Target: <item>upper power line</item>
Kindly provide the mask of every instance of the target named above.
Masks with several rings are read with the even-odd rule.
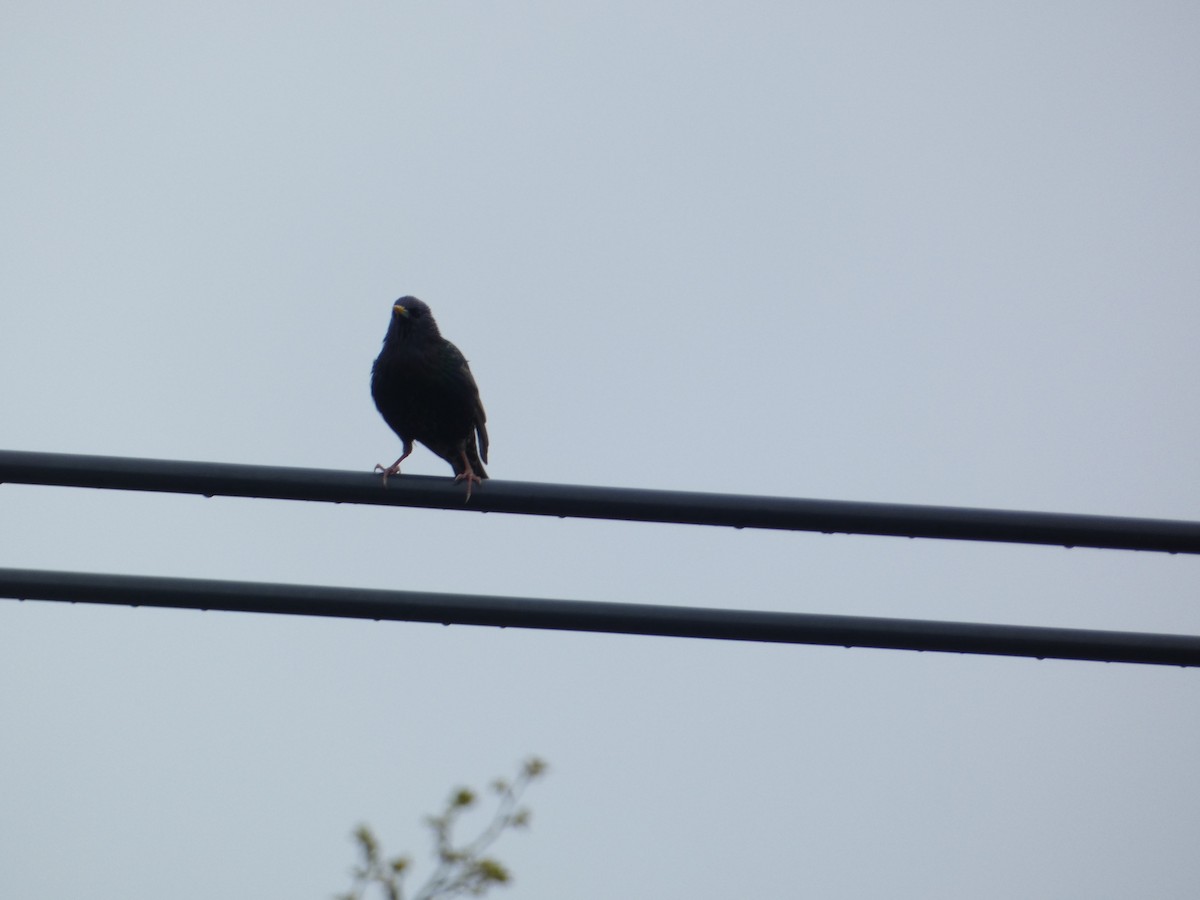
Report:
[[[789,530],[1051,545],[1200,554],[1200,522],[1043,512],[655,490],[491,480],[477,487],[466,504],[462,489],[449,478],[409,475],[390,478],[385,488],[379,476],[366,472],[0,450],[0,482],[344,503],[406,506],[470,511]]]

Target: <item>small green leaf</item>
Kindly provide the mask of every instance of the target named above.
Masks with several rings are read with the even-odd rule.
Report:
[[[467,788],[460,788],[452,798],[451,805],[457,808],[465,808],[471,806],[474,802],[476,798],[474,792]]]
[[[362,851],[368,862],[374,864],[378,857],[378,844],[376,839],[369,827],[364,824],[359,826],[355,831],[354,835],[358,842]]]
[[[503,884],[509,882],[511,877],[506,868],[498,861],[490,858],[486,858],[478,861],[476,865],[476,870],[482,879],[486,882],[498,883]]]

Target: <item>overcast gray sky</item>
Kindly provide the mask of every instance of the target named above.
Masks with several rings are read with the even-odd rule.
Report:
[[[0,11],[0,444],[6,448],[369,470],[398,456],[399,443],[372,408],[367,377],[397,295],[419,295],[470,359],[489,412],[493,478],[1199,519],[1200,7],[1191,2],[986,3],[81,3],[11,0]],[[553,770],[532,792],[533,828],[498,849],[517,875],[511,898],[716,897],[1193,897],[1198,879],[1200,684],[1193,670],[2,601],[0,605],[0,889],[2,897],[326,897],[347,887],[354,825],[370,821],[390,851],[425,852],[421,821],[457,782],[482,783],[536,752]],[[1191,633],[1200,633],[1200,561],[1193,557],[132,494],[0,485],[0,566]],[[405,471],[448,475],[448,466],[419,448]]]

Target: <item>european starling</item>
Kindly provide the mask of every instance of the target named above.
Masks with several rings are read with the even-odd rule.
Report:
[[[410,455],[416,440],[452,465],[456,482],[466,480],[468,500],[472,484],[488,477],[483,467],[488,451],[486,418],[477,387],[466,360],[456,346],[442,337],[428,306],[416,297],[404,296],[393,304],[391,321],[380,352],[372,368],[371,393],[381,415],[403,442],[403,454],[390,466],[376,465],[375,470],[382,473],[385,486],[388,476],[398,474],[400,463]]]

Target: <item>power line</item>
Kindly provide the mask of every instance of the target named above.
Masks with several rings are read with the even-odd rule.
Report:
[[[789,530],[1053,545],[1200,554],[1200,522],[1056,513],[637,489],[492,480],[475,487],[469,503],[464,503],[464,490],[449,478],[409,475],[391,478],[384,489],[379,476],[364,472],[0,450],[0,482],[227,496],[435,508],[470,511]]]
[[[320,616],[435,623],[799,644],[807,644],[1168,665],[1186,667],[1200,666],[1200,637],[1178,635],[724,609],[282,584],[13,569],[0,569],[0,596],[16,599]]]

